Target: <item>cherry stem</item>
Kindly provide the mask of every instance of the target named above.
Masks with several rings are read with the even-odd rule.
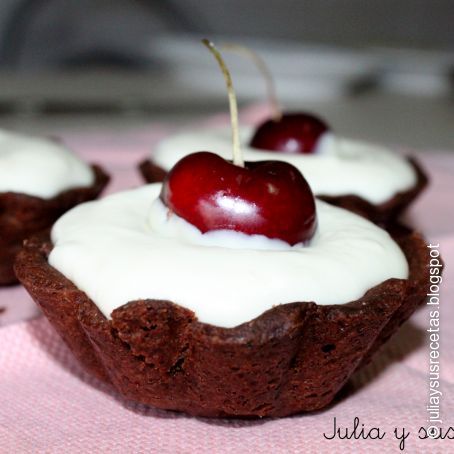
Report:
[[[275,121],[279,121],[282,117],[282,109],[278,100],[274,80],[270,70],[263,58],[256,52],[245,46],[234,43],[223,43],[221,47],[225,49],[246,57],[253,62],[265,80],[266,84],[267,94],[268,101],[272,111],[272,116]]]
[[[233,150],[233,163],[238,166],[244,167],[244,161],[240,145],[239,129],[238,122],[238,110],[236,97],[231,76],[229,71],[220,53],[211,41],[203,38],[202,42],[209,50],[213,54],[217,61],[224,76],[227,87],[229,102],[232,132]]]

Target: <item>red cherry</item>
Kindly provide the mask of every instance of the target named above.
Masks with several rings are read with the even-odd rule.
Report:
[[[227,229],[248,234],[258,234],[285,241],[291,245],[307,241],[313,236],[316,226],[315,200],[309,185],[298,169],[288,163],[277,161],[247,162],[244,167],[237,166],[210,152],[198,152],[182,158],[168,173],[163,183],[160,198],[170,210],[196,227],[203,233],[215,230]]]
[[[302,153],[306,154],[314,152],[316,144],[320,136],[329,129],[326,123],[314,116],[304,113],[293,113],[291,114],[283,114],[279,120],[275,120],[271,119],[266,121],[259,126],[250,142],[250,147],[272,151],[278,151],[288,153]]]

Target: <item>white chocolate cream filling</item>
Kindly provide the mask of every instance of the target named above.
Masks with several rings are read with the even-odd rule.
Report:
[[[394,151],[381,146],[336,136],[331,133],[325,133],[319,140],[315,154],[291,154],[260,150],[247,146],[253,132],[252,128],[241,128],[242,150],[246,161],[273,160],[287,161],[299,169],[304,175],[315,194],[329,196],[356,195],[373,204],[380,204],[387,201],[399,192],[411,189],[416,183],[417,177],[414,169],[407,160]],[[229,128],[211,128],[211,129],[183,132],[167,138],[160,142],[153,150],[149,159],[168,172],[183,156],[196,151],[210,151],[220,155],[226,159],[232,159],[231,133]]]
[[[0,130],[0,192],[16,192],[47,199],[51,198],[66,190],[78,187],[88,187],[94,182],[94,174],[90,166],[85,163],[63,145],[52,140],[28,136]]]
[[[318,230],[309,245],[292,247],[282,241],[269,239],[261,235],[249,236],[230,231],[202,233],[174,214],[170,215],[162,203],[157,200],[161,187],[159,183],[115,194],[98,201],[85,203],[69,211],[59,219],[52,229],[53,249],[49,257],[49,263],[63,274],[94,301],[107,318],[114,309],[130,301],[141,299],[169,300],[193,311],[200,321],[223,327],[232,327],[251,320],[276,305],[294,302],[313,301],[322,305],[347,303],[360,297],[368,290],[390,278],[408,278],[408,264],[401,250],[385,231],[366,220],[345,210],[317,201]]]

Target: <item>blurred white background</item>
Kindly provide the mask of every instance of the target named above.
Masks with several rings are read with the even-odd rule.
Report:
[[[450,0],[250,0],[243,1],[191,0],[182,1],[135,0],[1,0],[0,10],[0,121],[6,126],[48,132],[61,128],[134,127],[157,120],[170,121],[180,124],[227,108],[225,90],[217,66],[199,42],[201,37],[209,37],[217,42],[234,41],[249,45],[261,54],[274,74],[281,102],[290,109],[311,109],[327,117],[335,129],[346,134],[389,143],[400,143],[423,148],[454,148],[454,105],[453,101],[454,59],[454,2]],[[264,101],[265,91],[263,81],[251,63],[231,54],[226,54],[241,105]]]

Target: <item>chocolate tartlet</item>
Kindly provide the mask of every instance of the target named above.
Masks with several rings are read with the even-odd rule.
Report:
[[[132,301],[114,310],[109,321],[88,296],[48,263],[48,256],[53,247],[48,236],[38,236],[25,242],[23,250],[18,254],[15,266],[17,276],[85,369],[110,384],[127,399],[164,409],[183,411],[193,415],[212,417],[247,417],[282,416],[320,409],[328,405],[354,372],[368,361],[372,356],[425,299],[429,282],[428,249],[422,237],[416,233],[400,232],[394,238],[406,256],[409,266],[409,279],[390,279],[372,288],[361,298],[346,304],[325,306],[310,302],[298,302],[276,306],[253,320],[233,328],[223,328],[199,322],[193,312],[169,301],[148,300]]]
[[[64,191],[52,198],[47,199],[15,192],[6,192],[0,193],[0,285],[6,285],[18,283],[13,269],[14,259],[21,247],[24,239],[33,234],[50,228],[55,221],[65,212],[76,205],[96,198],[102,191],[109,181],[107,174],[98,166],[92,166],[95,178],[92,186],[75,188]]]
[[[415,158],[411,157],[408,160],[416,172],[417,177],[417,181],[414,187],[410,189],[396,194],[389,200],[381,204],[375,205],[357,195],[345,195],[337,196],[317,195],[318,198],[332,205],[343,208],[360,215],[368,219],[377,224],[386,226],[395,223],[412,202],[419,196],[428,184],[428,178],[419,163]],[[167,174],[165,170],[148,159],[146,159],[139,164],[139,169],[141,174],[147,183],[162,182]]]

